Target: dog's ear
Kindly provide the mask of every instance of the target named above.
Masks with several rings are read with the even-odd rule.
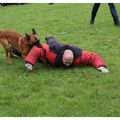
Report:
[[[29,42],[31,38],[30,37],[26,32],[25,34],[27,39]]]
[[[33,27],[32,32],[33,34],[37,34],[35,29]]]

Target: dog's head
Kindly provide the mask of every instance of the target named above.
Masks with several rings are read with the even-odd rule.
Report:
[[[34,28],[32,30],[32,34],[29,34],[25,33],[24,40],[28,45],[34,45],[34,44],[39,42],[38,36]]]

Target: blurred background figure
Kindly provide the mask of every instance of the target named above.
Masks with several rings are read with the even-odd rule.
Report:
[[[52,5],[56,3],[48,3],[48,5]]]
[[[0,3],[0,6],[4,6],[13,5],[24,5],[26,3]]]
[[[113,18],[114,24],[116,26],[120,26],[120,24],[117,12],[113,3],[108,3],[111,14]],[[91,14],[90,24],[94,24],[95,19],[99,6],[100,8],[100,3],[95,3],[93,6]]]

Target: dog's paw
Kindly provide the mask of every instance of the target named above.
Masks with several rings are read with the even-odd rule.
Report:
[[[8,64],[12,64],[12,61],[10,60],[8,60]]]

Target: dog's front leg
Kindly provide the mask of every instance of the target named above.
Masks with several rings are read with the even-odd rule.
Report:
[[[26,57],[26,55],[24,54],[22,54],[22,58],[25,59]]]
[[[29,48],[25,47],[27,48],[23,50],[22,55],[22,57],[24,60],[29,52],[30,48],[28,47]]]

